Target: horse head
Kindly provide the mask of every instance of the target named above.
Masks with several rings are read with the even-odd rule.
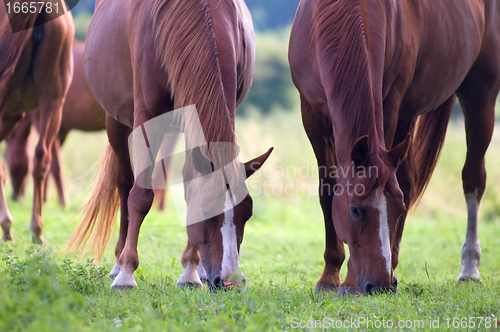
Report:
[[[186,185],[187,217],[187,233],[189,243],[199,251],[201,262],[206,274],[205,278],[210,288],[215,289],[223,288],[228,289],[243,284],[245,280],[241,272],[239,262],[239,250],[243,239],[245,224],[251,217],[253,213],[253,202],[244,181],[260,168],[272,152],[273,148],[262,155],[245,163],[241,163],[235,160],[243,174],[236,184],[226,180],[229,176],[226,167],[217,167],[202,154],[199,148],[195,148],[190,155],[186,165],[191,165],[183,170],[191,169],[193,178],[200,179],[204,177],[205,181],[191,181]],[[220,181],[212,181],[220,175]]]
[[[382,148],[370,149],[369,136],[363,136],[356,140],[351,149],[350,160],[344,164],[340,164],[332,202],[332,219],[339,238],[348,245],[350,253],[350,260],[356,276],[356,282],[359,290],[350,289],[346,291],[360,291],[364,293],[373,293],[378,291],[389,290],[395,287],[394,282],[391,249],[392,241],[400,218],[406,210],[403,194],[399,186],[396,176],[397,168],[407,156],[411,141],[410,135],[400,144],[390,150]]]

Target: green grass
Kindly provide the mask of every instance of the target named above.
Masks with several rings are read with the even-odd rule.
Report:
[[[440,319],[440,329],[446,328],[445,317],[500,317],[500,213],[500,172],[497,166],[500,161],[500,135],[495,136],[488,157],[488,187],[482,207],[479,234],[482,247],[481,274],[483,283],[466,283],[457,285],[455,281],[460,271],[460,249],[465,236],[466,207],[461,190],[460,171],[464,161],[465,143],[462,124],[457,122],[451,126],[441,161],[426,194],[416,212],[407,220],[398,270],[399,288],[396,294],[338,298],[334,293],[316,293],[313,288],[323,269],[324,230],[321,212],[315,190],[316,178],[301,176],[300,169],[314,169],[315,160],[296,113],[289,114],[275,113],[269,118],[249,117],[237,124],[239,139],[246,160],[260,154],[275,145],[275,151],[260,176],[249,181],[249,187],[254,199],[254,216],[247,224],[240,260],[247,282],[246,290],[213,294],[206,289],[193,291],[176,289],[175,284],[182,271],[180,257],[186,242],[185,228],[180,227],[172,207],[166,212],[151,211],[143,225],[139,241],[140,268],[135,274],[139,289],[121,293],[109,290],[111,280],[106,276],[114,263],[113,250],[116,237],[112,240],[99,266],[71,255],[63,255],[61,248],[79,219],[71,219],[88,194],[93,167],[106,141],[104,134],[88,135],[72,133],[64,149],[65,174],[71,205],[64,211],[57,206],[54,193],[44,208],[44,235],[47,243],[43,248],[29,243],[31,238],[27,222],[30,216],[31,195],[21,202],[8,202],[15,221],[13,232],[16,243],[0,243],[0,331],[75,331],[84,330],[179,331],[290,330],[292,322],[323,319],[349,320],[362,317],[374,320],[411,321],[424,320],[425,328],[429,329],[429,319]],[[279,190],[289,183],[295,195],[287,195]],[[275,194],[264,195],[264,183],[275,190]],[[310,193],[298,190],[302,187],[311,188]]]

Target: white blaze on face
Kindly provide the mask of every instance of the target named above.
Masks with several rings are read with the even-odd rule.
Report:
[[[387,203],[386,198],[384,193],[382,193],[377,207],[379,211],[379,220],[380,224],[379,231],[379,236],[381,241],[382,247],[382,253],[386,261],[386,268],[390,276],[391,272],[392,256],[391,251],[389,235],[388,219],[387,208]]]
[[[239,270],[239,260],[237,246],[236,226],[234,224],[234,209],[229,207],[231,203],[230,199],[226,199],[224,210],[225,210],[224,217],[224,222],[221,228],[223,249],[223,255],[221,271],[221,276],[222,280],[227,281],[231,274]]]

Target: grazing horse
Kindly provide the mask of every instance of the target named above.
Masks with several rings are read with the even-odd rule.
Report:
[[[38,143],[35,150],[33,171],[34,185],[33,206],[30,226],[33,236],[33,242],[40,243],[44,242],[42,235],[42,195],[44,185],[51,159],[49,152],[56,137],[60,123],[61,112],[66,93],[72,77],[73,63],[71,53],[74,36],[74,29],[72,17],[70,13],[60,16],[56,12],[47,13],[40,10],[39,3],[35,3],[36,13],[18,14],[12,14],[8,17],[5,6],[0,6],[0,114],[1,118],[0,141],[6,138],[15,126],[23,117],[24,113],[32,110],[38,106],[40,115],[40,133]],[[0,170],[0,222],[3,232],[3,240],[12,240],[11,232],[12,218],[7,208],[4,187],[6,174],[2,164]],[[13,26],[26,28],[24,30],[13,33],[8,19]],[[31,28],[40,21],[48,23]]]
[[[397,0],[302,0],[298,9],[292,29],[289,51],[289,59],[294,83],[300,93],[303,124],[318,161],[320,172],[320,201],[324,216],[326,234],[325,265],[323,273],[317,284],[317,289],[337,289],[339,293],[352,292],[370,293],[397,288],[394,270],[398,263],[400,244],[407,212],[421,196],[437,163],[455,97],[459,98],[464,112],[467,137],[467,155],[462,175],[468,214],[467,234],[462,249],[462,270],[458,280],[479,280],[480,245],[477,236],[478,207],[485,188],[486,176],[484,156],[491,139],[494,127],[494,106],[500,87],[500,2],[495,0]],[[345,258],[344,243],[348,245],[350,253],[346,278],[342,284],[338,273]]]
[[[59,203],[64,206],[67,204],[67,198],[64,192],[63,184],[61,176],[61,170],[59,152],[62,145],[65,141],[70,130],[75,129],[85,131],[99,131],[105,129],[105,112],[93,95],[85,80],[83,68],[83,60],[85,44],[75,39],[73,48],[74,73],[63,107],[61,122],[60,128],[56,139],[52,148],[52,160],[49,174],[52,174],[57,188]],[[13,198],[16,199],[24,194],[24,189],[27,177],[29,160],[27,147],[31,126],[33,123],[39,132],[40,128],[40,114],[38,109],[36,109],[26,116],[12,132],[7,139],[6,157],[11,177],[13,188]]]
[[[210,153],[205,149],[191,149],[186,155],[184,171],[188,220],[192,215],[206,215],[205,207],[213,202],[225,203],[212,195],[215,185],[196,188],[191,180],[206,172],[206,161],[210,161],[208,172],[220,167],[229,155],[220,149],[213,149],[212,143],[224,142],[235,143],[234,118],[236,108],[250,89],[254,65],[254,52],[253,27],[249,11],[242,0],[174,0],[116,1],[98,1],[87,36],[85,67],[87,80],[96,97],[107,112],[106,125],[110,145],[104,154],[102,168],[93,194],[86,207],[87,211],[67,245],[70,250],[84,244],[84,251],[92,247],[94,256],[101,257],[110,235],[118,207],[121,208],[119,238],[115,249],[116,263],[110,274],[114,281],[111,287],[119,290],[137,286],[133,274],[139,264],[137,245],[140,227],[152,204],[154,195],[153,190],[135,181],[129,153],[128,136],[149,127],[150,120],[189,105],[196,104],[198,119],[204,134],[204,140],[210,144]],[[187,222],[188,244],[182,256],[183,273],[178,282],[178,286],[202,286],[200,278],[206,280],[211,288],[231,288],[244,280],[239,269],[239,251],[245,223],[252,216],[252,201],[248,193],[239,204],[232,204],[225,212],[196,223]],[[250,175],[261,166],[271,153],[271,148],[267,153],[245,164],[246,177]],[[145,171],[140,178],[151,186],[152,172]],[[149,141],[152,160],[156,159],[159,148]],[[186,142],[194,140],[194,135],[186,133]],[[230,179],[229,190],[234,189]]]
[[[52,174],[57,189],[59,205],[66,206],[68,201],[63,185],[60,160],[60,150],[70,131],[74,129],[87,132],[105,130],[105,111],[94,97],[86,81],[84,74],[84,55],[85,43],[75,40],[73,47],[74,73],[63,107],[60,129],[52,149],[52,159],[49,174]],[[7,139],[6,157],[13,188],[12,198],[16,200],[23,195],[27,179],[29,164],[28,142],[32,124],[39,130],[39,109],[35,110],[23,118]],[[174,147],[176,140],[172,138],[165,142],[165,148],[171,151]],[[164,210],[164,195],[160,195],[159,208]],[[44,197],[47,198],[47,184],[46,182]]]

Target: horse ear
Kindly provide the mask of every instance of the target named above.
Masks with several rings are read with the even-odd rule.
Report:
[[[202,153],[200,147],[195,147],[192,151],[192,160],[195,170],[204,175],[209,175],[212,171],[212,164]]]
[[[411,134],[408,134],[405,140],[400,143],[396,146],[391,149],[388,153],[389,154],[389,158],[396,169],[397,169],[408,155],[409,150],[411,146],[412,138],[411,139]]]
[[[365,162],[367,160],[369,152],[369,137],[365,135],[357,139],[353,145],[351,152],[351,159],[356,166],[362,166]]]
[[[246,177],[248,178],[256,172],[264,163],[267,160],[274,148],[272,146],[267,152],[260,156],[249,161],[244,164],[246,173]]]

